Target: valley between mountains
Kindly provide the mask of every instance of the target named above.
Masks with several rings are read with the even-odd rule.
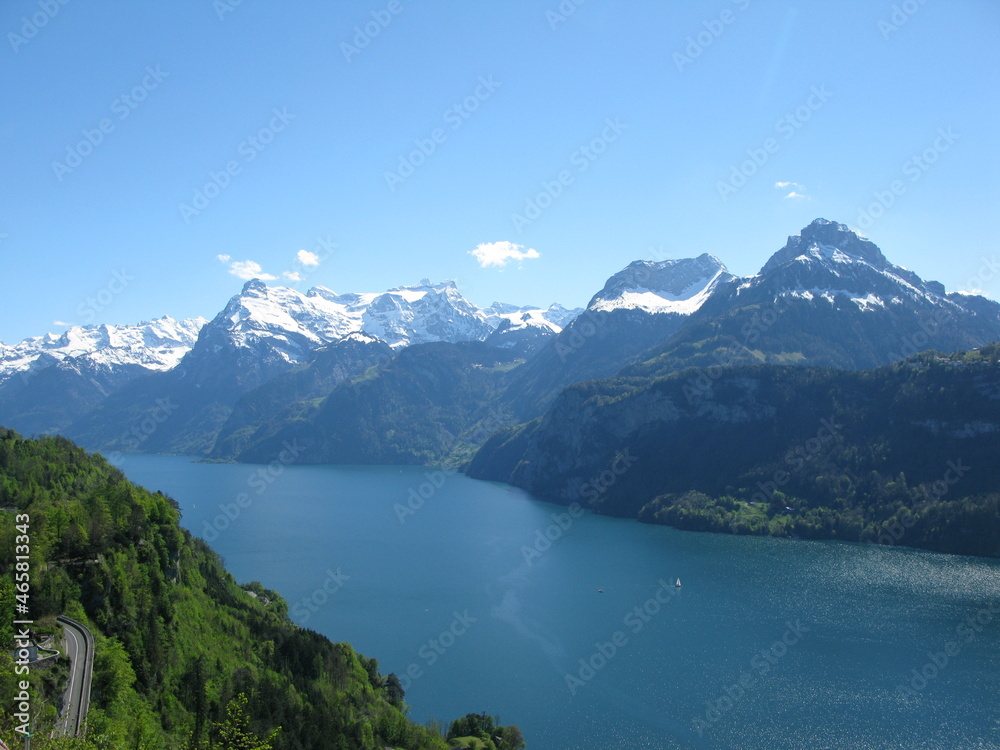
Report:
[[[786,241],[752,277],[736,277],[713,255],[657,262],[637,260],[607,280],[585,309],[472,304],[452,282],[399,287],[383,293],[335,293],[319,286],[304,292],[251,280],[212,320],[164,318],[131,326],[93,325],[0,346],[0,423],[26,434],[59,433],[94,451],[185,454],[223,461],[270,462],[290,443],[302,447],[294,461],[313,464],[450,464],[478,478],[508,482],[560,503],[687,529],[892,543],[979,555],[1000,553],[996,459],[1000,452],[1000,304],[978,295],[953,292],[889,261],[876,245],[843,225],[819,218]]]

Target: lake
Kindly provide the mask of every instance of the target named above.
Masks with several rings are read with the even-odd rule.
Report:
[[[600,750],[612,748],[861,749],[950,750],[1000,747],[1000,562],[868,545],[699,534],[587,514],[572,514],[515,488],[423,467],[268,466],[196,463],[184,457],[128,455],[119,464],[131,480],[178,500],[186,529],[208,540],[240,582],[258,580],[287,598],[295,621],[378,659],[381,672],[400,675],[413,719],[448,719],[483,710],[521,727],[531,749]]]

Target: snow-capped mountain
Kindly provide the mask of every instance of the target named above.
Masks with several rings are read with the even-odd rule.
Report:
[[[580,381],[610,376],[631,360],[661,342],[684,325],[712,296],[716,291],[734,278],[718,258],[706,253],[694,258],[660,261],[635,261],[608,279],[602,289],[593,296],[586,310],[572,319],[561,332],[515,373],[512,404],[514,411],[525,418],[539,414],[563,388]]]
[[[149,371],[161,371],[173,368],[196,342],[201,327],[208,321],[200,317],[179,321],[166,316],[158,319],[133,325],[106,325],[72,326],[60,335],[50,334],[26,339],[15,345],[0,344],[0,383],[18,372],[32,372],[64,362],[89,369],[123,367],[133,365]]]
[[[634,262],[609,278],[584,311],[495,303],[483,309],[466,300],[451,281],[397,287],[380,293],[338,293],[319,286],[304,292],[250,280],[210,322],[163,319],[133,326],[90,326],[0,347],[0,423],[29,433],[56,430],[92,448],[154,451],[231,457],[309,424],[323,424],[324,436],[316,445],[350,444],[351,436],[338,433],[341,418],[350,417],[368,437],[367,459],[406,458],[384,451],[409,446],[425,459],[483,421],[493,424],[483,407],[493,399],[507,415],[528,421],[544,413],[564,390],[582,381],[611,377],[654,378],[688,368],[704,373],[743,363],[868,368],[930,349],[953,352],[1000,340],[1000,304],[979,296],[953,293],[887,260],[877,246],[842,225],[819,218],[785,243],[752,278],[734,278],[718,258],[708,254],[681,260]],[[409,425],[398,440],[381,443],[380,430],[395,420]],[[434,421],[443,404],[461,416],[446,424]],[[138,447],[128,428],[150,424]],[[712,388],[712,378],[692,376],[693,388]],[[437,436],[424,445],[425,427],[434,422]],[[361,409],[353,401],[360,393],[369,399]]]
[[[156,372],[118,368],[115,383],[76,372],[76,377],[40,380],[31,388],[41,394],[24,400],[19,394],[0,392],[0,421],[28,430],[55,428],[88,446],[132,451],[133,438],[123,434],[120,425],[148,417],[156,422],[155,434],[144,435],[142,450],[208,454],[221,430],[227,444],[234,446],[248,436],[266,410],[276,420],[297,391],[285,388],[290,383],[310,383],[310,399],[322,399],[338,382],[357,376],[370,366],[391,361],[398,352],[416,344],[487,342],[488,346],[506,349],[505,357],[526,356],[561,329],[553,320],[566,320],[574,313],[556,305],[546,310],[500,306],[482,310],[463,297],[452,281],[397,287],[381,293],[338,293],[319,286],[304,292],[249,280],[212,320],[202,325],[192,346],[191,340]],[[89,397],[70,413],[60,406],[66,399],[59,395],[86,388]],[[41,424],[30,408],[26,411],[18,403],[43,400],[52,405]],[[161,425],[156,411],[165,398],[172,406],[171,418]],[[224,427],[243,396],[248,406],[233,417],[232,430]],[[500,327],[510,329],[517,318],[517,330],[500,332]],[[261,399],[249,394],[264,387]]]
[[[205,321],[200,318],[178,321],[168,317],[132,325],[115,325],[73,326],[61,335],[50,334],[25,340],[14,346],[0,345],[0,419],[6,425],[30,434],[65,430],[75,420],[98,407],[111,394],[137,379],[170,371],[192,348]]]
[[[765,278],[778,275],[784,285],[778,296],[802,298],[808,300],[819,298],[832,302],[835,296],[850,301],[861,310],[872,310],[902,303],[906,301],[948,305],[943,286],[937,282],[925,282],[913,272],[889,262],[876,245],[843,225],[823,219],[816,219],[798,235],[790,236],[785,246],[771,257],[757,276],[745,281],[739,288],[751,288]]]
[[[424,278],[419,285],[395,288],[378,295],[360,295],[363,309],[361,330],[375,336],[394,348],[439,341],[453,342],[485,339],[491,330],[485,313],[462,296],[453,281],[447,281],[434,285]]]
[[[556,303],[545,309],[528,306],[521,307],[495,302],[483,311],[487,314],[487,321],[493,329],[486,341],[492,346],[513,351],[520,356],[526,355],[533,351],[546,340],[557,335],[583,311],[578,308],[568,309]]]
[[[397,349],[412,345],[441,341],[451,342],[484,340],[502,326],[508,331],[526,328],[538,329],[539,334],[554,335],[577,313],[556,304],[545,310],[497,303],[482,310],[463,297],[452,280],[433,285],[425,279],[418,285],[397,287],[382,293],[336,293],[323,287],[315,287],[304,293],[289,288],[268,286],[259,280],[250,280],[205,329],[204,339],[215,351],[224,346],[266,350],[286,363],[295,364],[307,361],[315,350],[353,334],[366,334]]]
[[[719,285],[734,278],[719,259],[706,253],[694,258],[660,261],[635,261],[609,279],[603,289],[595,295],[588,306],[588,310],[603,312],[615,310],[638,310],[652,314],[671,313],[683,315],[690,315],[699,309]]]
[[[865,368],[886,364],[930,348],[948,351],[973,348],[1000,339],[1000,304],[976,295],[948,294],[939,282],[922,280],[916,273],[890,262],[875,244],[837,222],[817,218],[776,252],[754,276],[721,283],[684,329],[649,354],[649,364],[630,369],[629,375],[672,371],[681,367],[760,362]]]
[[[417,285],[397,287],[382,293],[337,293],[320,286],[303,292],[254,280],[249,280],[210,323],[202,317],[179,321],[168,316],[134,325],[73,326],[61,334],[49,333],[10,345],[0,344],[0,382],[19,372],[33,371],[69,360],[79,366],[115,368],[134,365],[153,372],[173,369],[194,346],[207,323],[211,327],[205,333],[214,351],[221,346],[256,349],[262,346],[289,365],[309,360],[313,351],[357,333],[385,342],[394,349],[425,342],[484,340],[507,320],[509,332],[529,327],[549,336],[556,334],[580,312],[555,304],[546,309],[497,303],[480,309],[463,297],[452,280],[432,285],[426,278]]]
[[[741,281],[735,290],[740,298],[762,293],[778,304],[797,300],[820,303],[835,307],[845,306],[869,313],[932,312],[944,320],[937,322],[946,329],[961,319],[961,329],[990,336],[1000,323],[1000,305],[985,298],[969,294],[947,294],[943,285],[935,281],[924,281],[916,273],[888,261],[876,245],[844,225],[823,219],[816,219],[799,234],[790,236],[785,246],[770,258],[758,275]]]
[[[557,303],[552,304],[549,308],[537,308],[530,306],[517,306],[499,302],[495,302],[490,306],[484,309],[489,323],[495,329],[499,328],[505,320],[509,321],[511,330],[529,327],[534,327],[554,333],[558,333],[575,319],[583,310],[579,308],[568,309]]]

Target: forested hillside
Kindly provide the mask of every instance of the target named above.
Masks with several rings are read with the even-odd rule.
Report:
[[[565,390],[545,417],[495,434],[472,460],[468,473],[475,477],[509,482],[563,503],[577,502],[598,511],[687,529],[892,543],[950,552],[991,556],[1000,554],[1000,375],[1000,344],[949,356],[928,352],[896,364],[861,372],[775,365],[694,368],[665,377],[622,377],[583,383]]]
[[[281,451],[284,441],[295,441],[305,447],[298,462],[342,464],[430,464],[472,454],[496,428],[515,421],[499,401],[512,371],[520,362],[513,353],[478,342],[447,343],[439,342],[408,347],[392,359],[370,368],[349,382],[342,383],[327,396],[313,404],[303,404],[301,410],[257,431],[244,451],[235,456],[239,461],[269,461]],[[233,457],[221,453],[218,458]]]
[[[386,747],[429,750],[449,747],[441,732],[409,721],[399,680],[379,673],[378,662],[291,623],[282,597],[253,583],[241,588],[225,570],[219,557],[203,542],[178,526],[179,512],[171,498],[135,486],[100,456],[89,455],[62,437],[27,441],[12,431],[0,430],[0,627],[0,738],[13,738],[14,664],[9,655],[14,594],[15,513],[30,516],[30,616],[39,632],[56,631],[54,617],[62,613],[90,626],[96,641],[92,702],[86,740],[50,739],[64,664],[48,670],[32,670],[35,750],[48,748],[113,749],[214,748],[374,750]],[[499,732],[511,740],[503,748],[523,746],[514,727]]]

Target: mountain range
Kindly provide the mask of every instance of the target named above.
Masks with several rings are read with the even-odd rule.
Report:
[[[818,218],[771,256],[757,275],[723,284],[692,317],[685,329],[649,353],[644,364],[629,371],[635,374],[665,373],[685,366],[740,362],[815,365],[855,369],[873,367],[893,362],[929,348],[951,351],[972,348],[998,339],[1000,304],[980,296],[960,293],[947,294],[940,282],[924,281],[913,272],[889,262],[876,245],[842,225]]]
[[[307,463],[425,463],[467,461],[498,430],[540,421],[569,442],[562,448],[579,459],[586,452],[574,414],[582,391],[627,404],[639,388],[683,370],[692,370],[685,384],[699,394],[710,391],[720,368],[793,365],[857,370],[887,365],[929,348],[945,352],[974,349],[1000,339],[1000,304],[980,296],[952,293],[887,260],[878,247],[841,224],[818,218],[779,248],[753,277],[736,277],[713,255],[665,261],[635,261],[608,279],[583,311],[495,304],[481,309],[463,297],[453,282],[399,287],[380,293],[335,293],[320,286],[303,292],[250,280],[211,321],[162,319],[133,326],[91,326],[0,347],[0,422],[26,433],[59,432],[94,450],[183,453],[223,460],[267,461],[287,439],[307,445],[300,458]],[[495,478],[520,476],[481,456],[472,467]]]
[[[321,382],[331,385],[407,347],[437,342],[489,341],[491,348],[526,355],[542,341],[557,334],[580,312],[554,304],[544,309],[498,303],[479,309],[460,294],[453,282],[393,288],[383,293],[336,293],[319,286],[302,293],[290,288],[268,286],[254,278],[210,321],[198,318],[178,322],[168,317],[131,326],[74,326],[62,334],[30,338],[12,346],[0,344],[0,419],[24,432],[73,434],[92,447],[207,453],[218,431],[241,395],[299,367],[315,362],[325,373]],[[158,402],[173,399],[171,424],[155,437],[144,432],[141,445],[123,434],[159,409]],[[352,358],[361,350],[369,352],[365,361]]]

